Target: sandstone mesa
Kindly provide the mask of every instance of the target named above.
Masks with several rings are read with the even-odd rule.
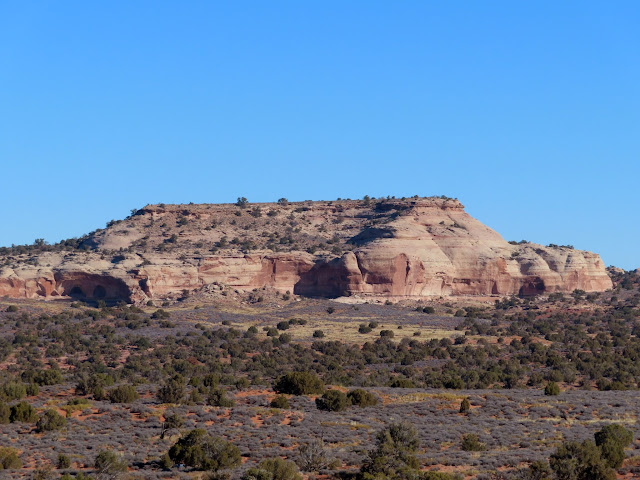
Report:
[[[545,246],[530,243],[512,244],[465,212],[462,204],[454,199],[432,197],[363,201],[350,200],[236,205],[148,205],[128,217],[82,238],[78,249],[45,248],[38,252],[7,253],[0,271],[0,295],[18,298],[57,298],[116,299],[139,303],[158,298],[174,298],[184,291],[197,291],[213,284],[224,284],[239,290],[267,287],[304,296],[336,297],[349,295],[416,298],[432,296],[479,295],[532,295],[576,290],[603,291],[613,286],[599,255],[567,247]]]

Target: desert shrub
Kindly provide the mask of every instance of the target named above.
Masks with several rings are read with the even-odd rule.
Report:
[[[35,468],[32,478],[32,480],[53,480],[54,476],[52,467],[49,465],[46,466]]]
[[[297,465],[293,462],[277,457],[263,460],[258,464],[257,468],[251,468],[246,471],[241,480],[302,480],[302,476],[300,474]]]
[[[5,469],[19,469],[22,467],[22,463],[18,456],[16,452],[13,448],[4,447],[0,447],[0,470]]]
[[[305,472],[315,472],[327,468],[332,462],[322,439],[319,439],[303,444],[298,448],[297,463],[301,470]]]
[[[228,397],[226,392],[223,388],[213,387],[209,392],[207,399],[207,404],[212,406],[219,407],[224,407],[226,408],[234,406],[234,400]]]
[[[0,402],[0,424],[6,424],[10,422],[10,407],[5,403],[1,401]]]
[[[81,395],[87,395],[92,394],[96,400],[102,400],[106,398],[104,391],[104,387],[112,386],[114,384],[114,380],[112,376],[105,374],[94,374],[90,376],[82,376],[76,385],[75,390],[76,394]]]
[[[461,449],[465,451],[486,451],[486,445],[482,442],[479,441],[478,436],[474,434],[469,433],[462,435]]]
[[[165,319],[170,318],[170,313],[168,312],[163,309],[157,309],[151,316],[152,319]]]
[[[462,480],[463,477],[457,474],[450,474],[445,472],[429,471],[421,472],[417,479],[422,480]],[[543,478],[539,480],[544,480]]]
[[[286,344],[291,342],[293,338],[291,334],[285,333],[281,333],[278,339],[281,344]]]
[[[158,400],[162,403],[169,403],[178,404],[182,402],[185,394],[185,388],[184,381],[180,376],[169,380],[158,389],[157,396]]]
[[[165,415],[165,419],[163,423],[163,428],[168,429],[176,429],[180,428],[184,424],[184,420],[181,416],[174,412],[170,413],[167,412]]]
[[[119,473],[126,472],[128,468],[128,463],[118,454],[110,450],[103,450],[97,454],[94,463],[94,467],[98,475],[107,478],[115,478]]]
[[[36,424],[36,430],[39,432],[45,432],[57,430],[64,428],[67,424],[66,418],[62,416],[52,409],[49,409],[40,416]]]
[[[113,403],[130,403],[140,398],[134,386],[130,385],[121,385],[109,391],[109,400]]]
[[[274,386],[274,392],[279,393],[297,395],[301,395],[318,394],[324,391],[324,384],[318,376],[310,372],[290,372],[280,377],[279,377]]]
[[[7,401],[18,400],[23,399],[26,395],[26,387],[24,383],[20,382],[15,382],[11,381],[6,383],[2,388],[2,393]]]
[[[91,476],[86,475],[81,472],[78,472],[77,474],[73,476],[69,473],[67,473],[63,474],[60,478],[60,480],[92,480]]]
[[[290,328],[290,323],[287,321],[282,321],[278,323],[276,327],[279,330],[286,330]]]
[[[288,398],[284,395],[276,395],[270,403],[271,408],[288,409],[290,408]]]
[[[316,338],[324,338],[325,336],[323,330],[315,330],[313,333],[313,337]]]
[[[391,330],[381,330],[380,333],[380,337],[384,337],[393,338],[394,336],[394,332]]]
[[[415,385],[412,380],[407,378],[401,377],[396,377],[389,382],[389,386],[392,388],[415,388]]]
[[[376,406],[378,403],[378,398],[373,394],[363,389],[354,389],[348,392],[347,396],[351,403],[352,404],[361,407]]]
[[[18,307],[14,305],[9,305],[6,309],[5,311],[9,313],[14,313],[18,311]]]
[[[10,410],[10,422],[22,422],[31,423],[36,421],[37,419],[36,413],[33,407],[28,403],[24,401],[12,406]]]
[[[560,388],[557,383],[556,383],[552,381],[546,384],[544,391],[544,394],[548,396],[552,396],[559,395],[560,393]]]
[[[240,450],[232,444],[220,438],[211,436],[202,429],[193,429],[169,449],[169,457],[175,463],[182,463],[195,469],[202,470],[211,470],[216,471],[225,468],[229,468],[237,466],[241,463],[241,457]]]
[[[600,449],[591,441],[578,442],[572,441],[563,443],[557,449],[551,456],[549,461],[551,468],[555,474],[557,480],[615,480],[615,474],[601,455]]]
[[[328,390],[320,397],[315,400],[317,408],[321,410],[330,411],[342,411],[346,409],[351,403],[348,397],[342,392],[338,390]]]
[[[63,378],[62,374],[60,370],[56,368],[53,368],[45,370],[41,369],[35,370],[30,370],[23,372],[22,376],[22,380],[27,383],[34,383],[41,386],[46,385],[54,385],[58,384],[63,383]]]
[[[622,426],[618,424],[605,425],[600,431],[595,433],[595,442],[601,451],[601,455],[610,467],[616,469],[621,467],[625,457],[624,449],[633,441],[633,433]]]
[[[422,308],[422,310],[423,312],[429,314],[433,314],[435,313],[435,309],[433,307],[429,306]]]
[[[202,384],[206,387],[213,387],[217,386],[220,381],[220,375],[214,373],[210,373],[206,375],[205,375],[202,380]]]
[[[267,330],[267,336],[271,337],[275,337],[279,336],[279,332],[277,328],[271,327],[270,326]]]
[[[468,399],[469,398],[464,398],[461,402],[460,406],[459,413],[467,413],[470,409],[470,403]]]
[[[59,454],[57,458],[56,464],[56,468],[61,469],[65,469],[70,468],[71,464],[71,460],[70,459],[67,455],[63,454]]]
[[[373,329],[367,325],[365,324],[360,324],[358,330],[359,333],[364,334],[370,333]]]
[[[365,479],[381,478],[385,476],[391,478],[405,478],[406,474],[416,470],[419,464],[415,454],[419,445],[418,435],[414,427],[407,423],[395,423],[379,432],[376,437],[376,447],[370,451],[367,458],[360,469]]]
[[[238,378],[235,382],[235,386],[238,390],[242,390],[247,389],[250,385],[251,384],[250,380],[246,377],[243,376]]]
[[[26,385],[26,392],[27,396],[37,396],[39,393],[39,389],[38,385],[34,383],[29,383],[31,384]]]

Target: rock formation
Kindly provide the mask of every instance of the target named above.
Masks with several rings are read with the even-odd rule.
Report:
[[[123,221],[109,223],[108,228],[94,232],[69,248],[69,242],[51,245],[4,249],[0,250],[0,295],[28,298],[72,297],[142,302],[148,299],[170,297],[216,283],[243,290],[268,287],[301,295],[332,297],[351,295],[410,297],[462,295],[532,295],[576,290],[603,291],[613,286],[598,254],[563,247],[507,243],[500,235],[469,216],[457,200],[442,198],[413,198],[400,200],[313,202],[237,205],[154,205],[145,207]]]

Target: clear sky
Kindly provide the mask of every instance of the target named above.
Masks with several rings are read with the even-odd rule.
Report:
[[[571,245],[600,253],[606,263],[629,269],[640,267],[640,223],[638,185],[640,169],[640,2],[634,1],[327,1],[38,1],[0,0],[0,245],[31,243],[38,237],[53,242],[87,233],[148,203],[233,202],[239,195],[257,201],[353,198],[372,196],[446,195],[459,198],[471,214],[509,239]]]

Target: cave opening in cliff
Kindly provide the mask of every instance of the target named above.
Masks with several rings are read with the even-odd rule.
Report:
[[[105,298],[106,296],[106,288],[100,285],[98,285],[94,288],[93,293],[93,297],[96,298]]]
[[[69,296],[74,297],[85,297],[85,295],[82,289],[78,286],[73,286],[75,287],[72,287],[69,293]]]
[[[524,297],[534,296],[542,294],[545,292],[545,285],[543,280],[538,277],[534,277],[534,278],[527,280],[521,287],[519,291],[519,296]]]

